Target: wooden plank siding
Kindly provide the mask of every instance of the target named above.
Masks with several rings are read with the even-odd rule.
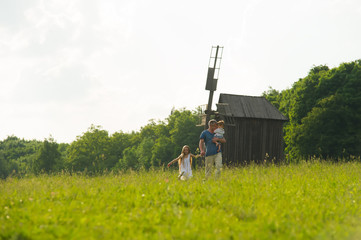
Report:
[[[237,118],[234,125],[225,125],[225,138],[227,139],[227,143],[222,145],[224,162],[228,164],[240,164],[249,163],[252,161],[259,163],[264,161],[265,159],[279,161],[283,159],[283,129],[282,122],[276,120],[254,119]],[[227,119],[223,120],[227,122]],[[265,157],[267,153],[268,157]]]
[[[218,113],[218,118],[225,121],[225,137],[227,141],[222,147],[223,161],[228,164],[243,164],[253,162],[259,163],[265,160],[279,162],[284,158],[283,153],[283,123],[288,119],[263,97],[257,97],[225,94],[221,94],[217,105]]]

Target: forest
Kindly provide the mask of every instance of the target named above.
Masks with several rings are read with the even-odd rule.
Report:
[[[284,126],[285,153],[289,155],[291,159],[306,159],[312,157],[334,160],[359,157],[361,153],[361,60],[357,60],[349,63],[342,63],[339,67],[331,69],[324,65],[315,67],[310,70],[307,76],[294,83],[292,87],[280,92],[271,88],[262,94],[290,120]]]
[[[18,139],[16,136],[9,136],[4,140],[0,142],[0,177],[4,178],[11,174],[17,175],[45,173],[51,173],[64,171],[75,172],[86,172],[90,174],[99,173],[106,171],[111,171],[132,169],[136,170],[162,166],[180,154],[182,146],[187,144],[194,152],[197,148],[200,134],[204,127],[197,126],[199,119],[198,110],[192,111],[184,109],[176,110],[172,109],[171,114],[165,120],[161,121],[150,120],[146,126],[141,127],[140,131],[136,132],[126,133],[120,131],[110,134],[100,126],[91,125],[89,129],[70,144],[57,143],[51,136],[43,141]]]
[[[79,136],[70,144],[56,142],[51,136],[43,141],[21,139],[15,136],[9,136],[0,142],[0,178],[5,178],[10,175],[19,175],[63,172],[85,172],[91,174],[130,169],[134,170],[161,167],[179,154],[183,145],[188,144],[193,152],[197,151],[199,136],[204,127],[196,126],[199,122],[200,110],[172,109],[170,115],[164,120],[156,120],[152,119],[138,131],[127,133],[120,131],[110,134],[100,126],[91,125],[86,132]],[[288,89],[279,91],[271,87],[262,94],[290,120],[284,124],[285,155],[294,163],[302,159],[318,158],[330,161],[349,160],[360,160],[361,150],[361,60],[356,60],[331,69],[327,65],[316,66],[311,69],[306,77],[301,78]]]

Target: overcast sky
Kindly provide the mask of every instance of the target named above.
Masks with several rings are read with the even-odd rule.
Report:
[[[173,107],[194,110],[198,106],[207,103],[209,92],[205,90],[206,77],[211,47],[218,45],[224,47],[217,89],[212,103],[218,102],[219,93],[259,96],[270,87],[281,91],[291,87],[293,83],[306,76],[314,65],[326,65],[336,67],[343,62],[349,62],[361,58],[361,0],[223,0],[184,0],[180,1],[160,0],[0,0],[0,141],[12,135],[29,140],[34,139],[43,140],[51,135],[58,142],[72,142],[93,124],[100,125],[111,134],[120,131],[126,132],[137,131],[151,119],[162,120],[168,117]]]

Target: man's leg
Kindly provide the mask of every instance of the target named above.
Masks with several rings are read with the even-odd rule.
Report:
[[[214,162],[215,156],[216,155],[211,155],[213,156],[209,156],[205,157],[205,177],[208,178],[210,176],[211,172],[212,169],[215,161]]]
[[[215,162],[216,172],[215,174],[216,178],[219,178],[221,174],[222,164],[222,153],[221,152],[217,153],[215,156],[214,154],[215,158]]]

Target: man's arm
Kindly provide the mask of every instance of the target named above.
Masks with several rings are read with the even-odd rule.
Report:
[[[201,156],[204,156],[205,154],[204,143],[204,139],[200,139],[199,143],[199,147],[201,154]]]

